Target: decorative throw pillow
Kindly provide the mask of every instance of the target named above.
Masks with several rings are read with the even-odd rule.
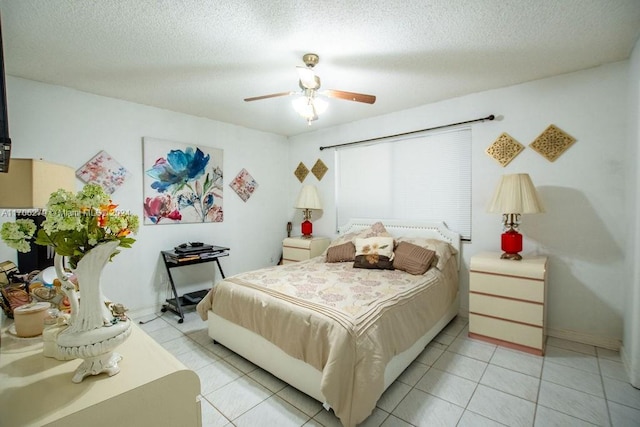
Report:
[[[383,269],[393,269],[393,256],[394,242],[392,237],[372,237],[368,238],[355,238],[355,259],[353,267],[358,268]]]
[[[402,241],[398,245],[395,249],[394,253],[393,266],[396,269],[402,270],[414,275],[422,275],[431,267],[436,255],[435,251],[418,246],[414,244]]]
[[[397,243],[406,242],[428,249],[435,251],[436,254],[434,263],[437,268],[441,270],[443,269],[450,257],[457,254],[457,250],[447,242],[435,239],[400,237]]]
[[[356,238],[362,238],[362,239],[374,237],[392,237],[392,235],[387,232],[382,222],[376,222],[366,229],[361,231],[357,234]],[[355,240],[354,243],[355,245]]]
[[[355,258],[355,247],[353,243],[349,241],[345,243],[334,246],[328,247],[326,254],[326,263],[347,262],[353,262]]]
[[[361,231],[357,232],[352,232],[341,235],[335,238],[330,244],[325,252],[325,255],[328,254],[328,250],[333,247],[341,245],[347,242],[352,242],[350,243],[355,244],[355,238],[366,238],[380,236],[389,237],[393,237],[386,230],[381,222],[377,222],[369,227]]]

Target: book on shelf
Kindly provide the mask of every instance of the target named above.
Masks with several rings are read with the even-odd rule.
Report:
[[[216,252],[206,252],[186,255],[182,254],[165,254],[165,258],[170,262],[177,263],[195,260],[202,259],[209,259],[219,257],[222,251],[218,251]]]

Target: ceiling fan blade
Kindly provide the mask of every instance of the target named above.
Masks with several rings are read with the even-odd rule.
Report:
[[[331,97],[347,100],[365,103],[372,104],[376,102],[376,96],[372,95],[351,92],[335,90],[324,90],[321,94]]]
[[[289,91],[287,92],[283,92],[266,95],[259,96],[255,97],[245,98],[244,101],[248,102],[253,101],[271,98],[285,96],[287,96],[295,94],[297,92]]]
[[[318,89],[320,85],[319,80],[314,71],[310,68],[302,66],[296,66],[300,82],[300,86],[304,89]]]

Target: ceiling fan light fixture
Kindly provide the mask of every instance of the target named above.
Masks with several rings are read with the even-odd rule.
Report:
[[[325,113],[329,103],[325,100],[320,98],[316,98],[312,95],[304,95],[292,100],[292,104],[295,111],[302,117],[307,120],[308,124],[317,119],[319,114]]]

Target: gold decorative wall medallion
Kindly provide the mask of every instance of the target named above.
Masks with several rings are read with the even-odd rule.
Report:
[[[548,160],[552,162],[556,160],[561,155],[577,140],[552,124],[535,139],[529,146]]]
[[[502,133],[486,150],[486,153],[493,158],[504,167],[514,159],[525,147],[506,133]]]
[[[328,170],[328,167],[323,163],[321,159],[318,159],[314,165],[311,170],[315,177],[320,181]]]
[[[309,172],[308,168],[303,164],[305,163],[300,162],[294,173],[298,180],[302,183],[308,174]]]

